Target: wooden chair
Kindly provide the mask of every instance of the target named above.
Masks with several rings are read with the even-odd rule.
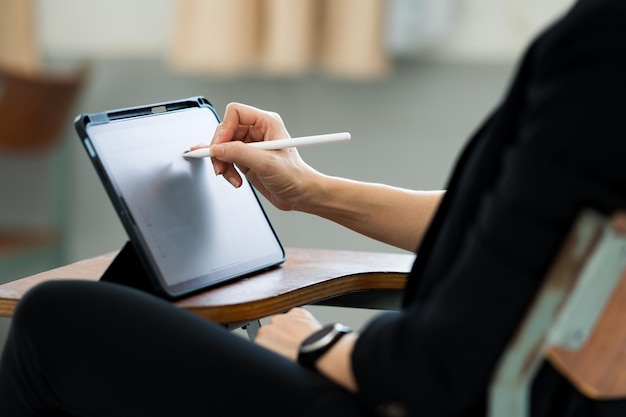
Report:
[[[626,237],[617,234],[604,217],[592,212],[583,212],[555,261],[516,334],[509,344],[501,359],[493,380],[489,395],[489,417],[525,417],[530,415],[530,390],[533,378],[542,361],[547,360],[584,395],[591,399],[600,400],[626,399],[626,328],[622,319],[626,316]]]
[[[27,264],[33,261],[35,255],[43,260],[39,268],[44,269],[59,265],[62,261],[62,234],[64,227],[66,210],[63,203],[69,198],[65,189],[65,174],[68,162],[61,146],[62,133],[71,126],[73,105],[86,80],[89,70],[88,66],[84,65],[70,72],[32,71],[18,71],[0,67],[0,155],[8,162],[19,164],[33,158],[40,158],[51,165],[50,172],[39,180],[46,182],[52,198],[50,225],[17,227],[0,219],[0,282],[16,277],[12,271],[20,270],[20,264]],[[2,199],[19,198],[19,195],[8,195],[5,191]],[[20,177],[10,179],[19,184]]]

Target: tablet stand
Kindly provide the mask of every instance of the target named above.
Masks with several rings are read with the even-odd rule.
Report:
[[[149,277],[138,256],[131,242],[127,241],[124,246],[109,265],[100,278],[100,281],[110,282],[124,285],[162,297],[154,288]],[[230,329],[240,327],[246,330],[250,340],[254,340],[257,332],[261,325],[260,320],[256,319],[242,323],[230,324],[225,325]]]
[[[100,278],[101,281],[111,282],[121,284],[157,295],[159,295],[155,290],[145,269],[136,253],[135,249],[130,241],[127,241],[123,248],[116,256],[112,262]]]

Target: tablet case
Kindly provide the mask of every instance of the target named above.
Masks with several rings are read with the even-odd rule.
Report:
[[[132,242],[128,240],[102,275],[100,281],[125,285],[160,297],[170,299],[177,298],[163,292],[153,280],[145,267]],[[180,100],[158,103],[146,106],[138,106],[101,113],[89,114],[79,114],[74,121],[75,128],[88,153],[95,152],[87,146],[83,139],[88,137],[86,126],[90,123],[106,122],[125,118],[141,116],[170,111],[181,110],[196,107],[212,107],[211,103],[205,98],[200,96]],[[124,211],[126,207],[116,207],[116,209]],[[100,177],[104,177],[103,172],[97,172]],[[97,171],[101,169],[98,165],[94,165]],[[117,206],[118,201],[112,201]],[[182,294],[185,296],[190,294]]]
[[[159,296],[164,296],[163,293],[156,289],[134,247],[131,241],[127,241],[100,278],[101,281],[121,284]],[[199,106],[200,105],[211,105],[211,103],[203,97],[194,98],[152,106],[138,106],[107,113],[101,113],[103,119],[105,117],[109,120],[113,120],[130,117],[153,114],[159,112],[176,110]],[[75,121],[75,127],[78,133],[81,138],[87,137],[87,133],[86,128],[89,123],[96,121],[98,116],[90,115],[79,115]]]

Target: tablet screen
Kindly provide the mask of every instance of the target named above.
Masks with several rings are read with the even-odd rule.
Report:
[[[183,152],[195,144],[209,142],[219,121],[211,108],[199,107],[113,121],[103,124],[88,125],[86,131],[106,177],[111,181],[109,185],[128,211],[127,231],[134,235],[135,244],[145,249],[144,254],[161,284],[170,295],[177,295],[243,275],[283,262],[284,252],[250,184],[244,179],[244,184],[236,189],[221,177],[215,175],[210,158],[186,159],[182,157]]]

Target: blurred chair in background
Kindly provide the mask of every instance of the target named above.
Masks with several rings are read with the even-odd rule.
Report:
[[[62,141],[63,135],[72,125],[74,103],[88,76],[89,66],[80,64],[77,69],[53,70],[43,63],[38,35],[36,14],[38,9],[34,0],[0,0],[0,101],[0,283],[48,269],[64,263],[64,236],[66,228],[69,168],[67,150]]]
[[[44,224],[39,220],[30,224],[21,220],[19,226],[10,220],[0,218],[0,283],[17,278],[21,275],[35,273],[64,263],[64,232],[67,225],[69,164],[67,152],[61,142],[64,132],[72,125],[73,105],[86,80],[89,70],[86,65],[70,72],[32,71],[19,71],[0,67],[0,154],[6,167],[28,166],[29,161],[35,160],[37,166],[46,165],[46,170],[34,172],[36,182],[42,186],[33,188],[29,182],[22,182],[29,174],[16,169],[14,177],[4,179],[3,183],[12,185],[8,191],[0,187],[0,204],[10,208],[17,199],[27,201],[31,204],[47,205],[49,215]]]

